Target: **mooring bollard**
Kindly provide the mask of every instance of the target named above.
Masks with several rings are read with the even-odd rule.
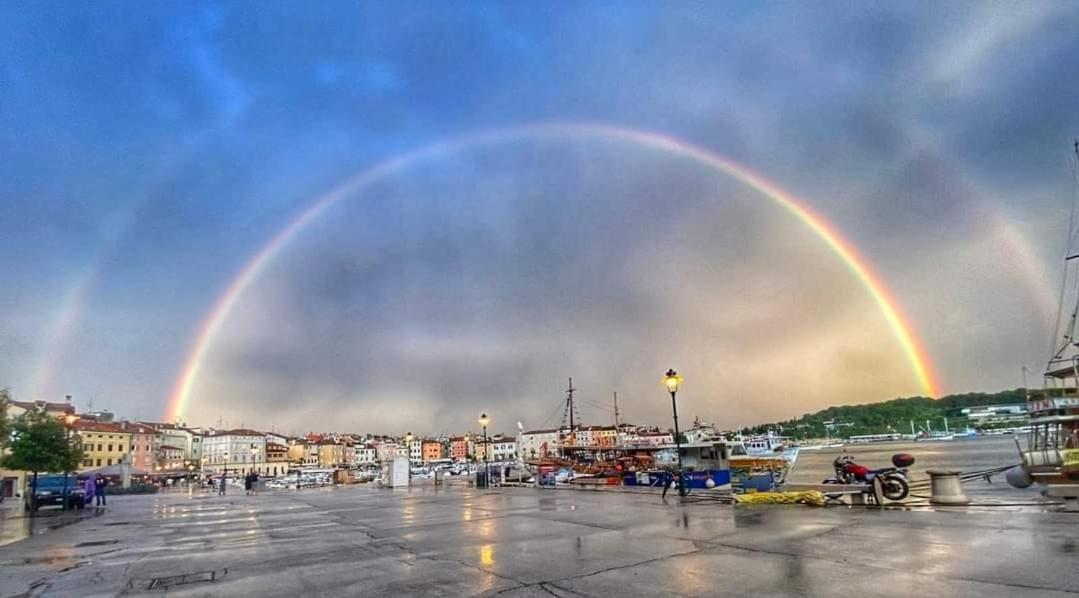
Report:
[[[959,476],[959,472],[948,470],[928,470],[931,480],[931,494],[930,503],[940,505],[968,505],[971,501],[963,492]]]

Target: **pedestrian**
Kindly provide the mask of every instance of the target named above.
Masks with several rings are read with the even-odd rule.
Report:
[[[105,495],[108,482],[104,476],[98,475],[95,480],[95,488],[96,506],[107,506],[106,496]]]
[[[245,494],[251,495],[253,486],[253,477],[252,479],[253,474],[249,472],[245,475],[244,480],[245,490]]]
[[[220,477],[218,487],[218,495],[225,495],[225,476],[223,473]]]
[[[252,495],[257,495],[257,484],[260,478],[259,474],[253,470],[251,474],[252,478],[251,491]]]
[[[92,476],[88,476],[84,481],[84,506],[89,506],[93,504],[96,492],[96,485],[95,480]]]

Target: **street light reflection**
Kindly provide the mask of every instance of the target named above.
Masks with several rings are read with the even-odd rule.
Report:
[[[480,547],[480,562],[482,566],[492,566],[494,563],[494,544],[485,544]]]

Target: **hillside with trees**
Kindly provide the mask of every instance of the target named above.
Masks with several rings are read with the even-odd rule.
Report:
[[[994,393],[968,393],[948,395],[937,399],[922,397],[899,398],[883,402],[855,405],[835,406],[791,420],[759,425],[745,429],[744,433],[762,433],[769,429],[782,430],[783,435],[799,438],[821,438],[827,435],[845,437],[864,434],[895,433],[910,434],[912,421],[918,430],[924,429],[927,421],[933,430],[943,430],[946,417],[952,431],[966,429],[970,423],[960,412],[963,408],[989,405],[1025,403],[1025,389],[1018,388]]]

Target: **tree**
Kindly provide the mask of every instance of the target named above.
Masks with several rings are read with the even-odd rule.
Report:
[[[65,472],[77,469],[82,460],[82,451],[81,444],[77,436],[69,438],[68,432],[60,421],[41,411],[31,410],[18,417],[11,426],[12,434],[9,453],[2,458],[2,465],[7,468],[32,472],[32,487],[36,487],[39,472]]]
[[[0,455],[2,455],[9,441],[11,431],[10,428],[10,423],[8,419],[8,407],[10,400],[9,390],[5,389],[0,389]]]

